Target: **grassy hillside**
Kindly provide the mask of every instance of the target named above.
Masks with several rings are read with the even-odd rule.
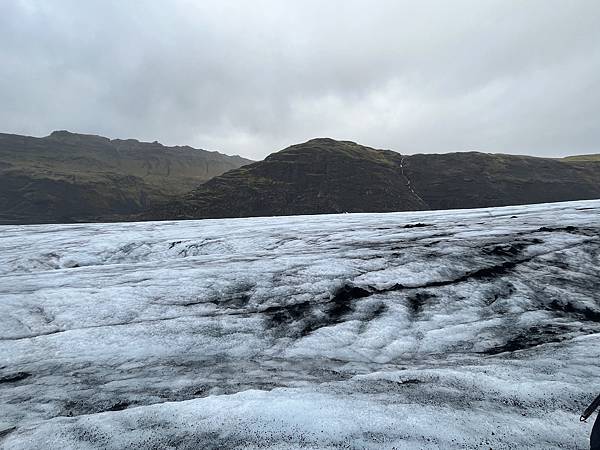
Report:
[[[158,143],[146,143],[135,140],[112,140],[99,136],[75,134],[60,130],[44,138],[37,138],[0,133],[0,223],[68,222],[82,220],[107,220],[115,216],[134,214],[153,205],[174,199],[213,177],[251,162],[238,156],[230,156],[187,147],[165,147]]]
[[[491,154],[475,152],[442,154],[422,154],[406,157],[406,171],[416,189],[431,209],[468,208],[511,205],[600,198],[600,163],[593,161],[578,164],[558,159],[500,154]]]
[[[205,183],[178,201],[155,209],[145,214],[145,218],[209,218],[353,212],[377,212],[433,209],[470,208],[600,198],[600,162],[589,157],[585,160],[565,160],[473,152],[403,156],[393,151],[377,150],[351,142],[328,139],[314,139],[305,143],[292,146],[269,156],[265,160],[228,172]]]
[[[377,150],[346,141],[338,141],[323,138],[292,146],[269,156],[265,160],[230,171],[205,183],[176,203],[166,205],[161,209],[151,212],[148,217],[166,218],[171,217],[187,218],[196,217],[242,217],[249,216],[413,210],[423,209],[427,206],[408,189],[408,181],[397,172],[402,156],[394,152]]]
[[[589,154],[587,155],[581,155],[569,156],[561,159],[564,161],[569,162],[582,162],[589,161],[600,162],[600,154]]]

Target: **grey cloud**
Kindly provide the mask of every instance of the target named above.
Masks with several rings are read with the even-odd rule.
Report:
[[[349,139],[373,146],[410,153],[473,150],[553,156],[600,151],[600,91],[598,84],[600,69],[600,3],[594,0],[569,2],[550,0],[508,1],[276,1],[148,1],[0,0],[0,131],[40,135],[59,129],[198,146],[258,158],[287,145],[318,136]]]

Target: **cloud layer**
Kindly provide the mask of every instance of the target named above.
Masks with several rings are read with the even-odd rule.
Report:
[[[0,0],[0,131],[43,136],[56,129],[160,141],[167,144],[188,144],[258,159],[285,146],[319,136],[353,140],[374,147],[389,148],[406,153],[472,150],[552,156],[600,151],[600,4],[597,0],[565,2],[561,0],[497,1],[276,1],[159,1]]]

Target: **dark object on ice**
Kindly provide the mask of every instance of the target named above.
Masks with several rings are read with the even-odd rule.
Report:
[[[586,421],[589,417],[597,408],[600,404],[600,395],[598,395],[595,399],[586,409],[583,413],[580,418],[581,421]]]
[[[599,421],[597,417],[592,430],[592,432],[590,438],[590,449],[593,450],[600,450],[600,419]]]
[[[600,450],[600,421],[597,417],[592,430],[590,438],[590,450]],[[583,413],[580,418],[581,421],[586,421],[597,408],[600,404],[600,395],[598,395],[592,403],[586,409]]]
[[[403,227],[404,228],[413,228],[426,227],[431,226],[431,225],[423,223],[416,223],[414,224],[408,224]]]

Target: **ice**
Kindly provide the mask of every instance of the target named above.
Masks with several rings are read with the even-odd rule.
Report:
[[[356,214],[144,223],[2,226],[0,232],[0,444],[4,448],[340,448],[585,448],[591,425],[579,423],[579,415],[600,389],[600,201],[573,202],[471,210],[381,214]]]

